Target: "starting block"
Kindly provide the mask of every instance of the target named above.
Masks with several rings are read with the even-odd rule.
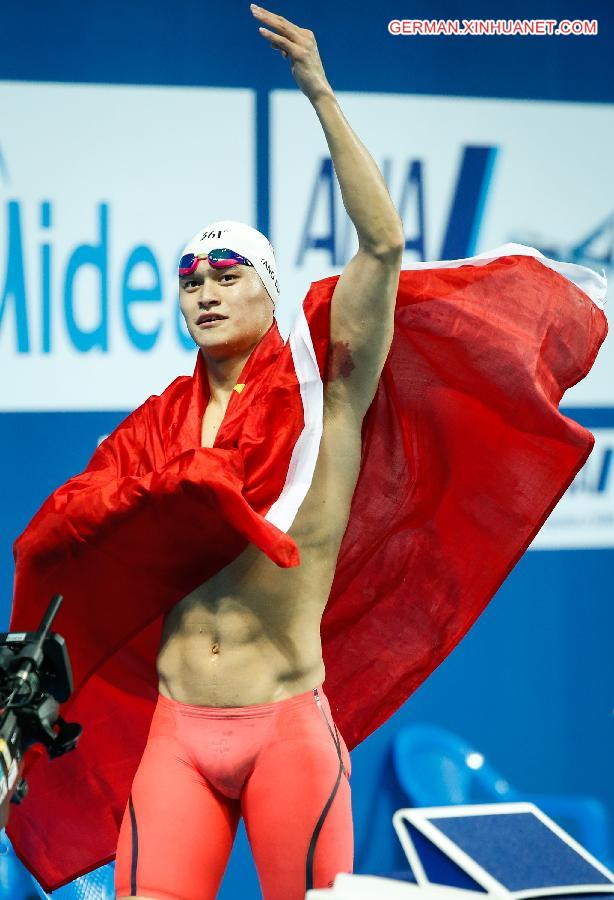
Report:
[[[330,890],[307,891],[306,900],[365,900],[370,897],[379,900],[537,900],[542,897],[551,900],[603,900],[614,899],[614,874],[531,802],[504,803],[400,809],[393,815],[393,825],[403,848],[415,883],[380,876],[339,874]]]

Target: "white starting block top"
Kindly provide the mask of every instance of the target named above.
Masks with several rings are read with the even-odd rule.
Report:
[[[393,823],[417,884],[379,876],[339,874],[330,890],[307,891],[306,900],[361,900],[365,898],[372,900],[527,900],[580,895],[614,899],[614,874],[532,803],[497,803],[472,805],[400,809],[393,815]],[[429,875],[437,876],[438,884]],[[450,884],[440,883],[449,879]]]
[[[336,876],[333,888],[311,890],[306,893],[306,900],[484,900],[484,893],[437,885],[421,887],[411,883],[370,875],[356,875],[341,873]]]

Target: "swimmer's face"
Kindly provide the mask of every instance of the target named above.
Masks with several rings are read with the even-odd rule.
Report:
[[[218,358],[249,352],[266,333],[273,321],[273,303],[254,268],[241,264],[225,268],[213,268],[207,260],[200,260],[197,269],[191,274],[179,277],[179,298],[181,310],[190,334],[198,346],[208,355]],[[197,324],[199,317],[207,313],[225,317],[211,325]]]

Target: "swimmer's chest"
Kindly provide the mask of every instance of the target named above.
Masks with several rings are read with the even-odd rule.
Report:
[[[201,427],[201,446],[204,447],[212,448],[214,444],[225,414],[226,407],[215,406],[209,403],[203,415]]]
[[[177,604],[166,623],[170,632],[181,622],[184,629],[189,623],[203,625],[215,637],[219,633],[232,640],[248,626],[252,627],[254,617],[266,631],[271,627],[292,631],[296,624],[311,621],[317,626],[329,595],[339,549],[360,464],[360,433],[357,425],[352,428],[337,417],[331,418],[325,412],[317,463],[311,485],[288,532],[299,548],[301,565],[289,568],[278,567],[255,545],[251,543],[229,564]],[[213,447],[226,410],[209,405],[203,414],[201,435],[202,447]]]
[[[309,547],[320,552],[326,547],[332,551],[331,540],[338,550],[341,538],[346,526],[352,496],[358,475],[361,456],[360,423],[353,422],[350,426],[351,417],[329,415],[325,404],[323,430],[315,473],[306,496],[288,533],[299,545],[302,554]],[[202,417],[201,432],[201,447],[213,448],[229,402],[222,406],[209,402]]]

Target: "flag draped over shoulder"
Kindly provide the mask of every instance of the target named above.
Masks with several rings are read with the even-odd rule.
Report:
[[[564,391],[587,375],[608,330],[604,313],[605,279],[584,267],[556,263],[521,245],[508,245],[470,259],[415,265],[400,272],[393,339],[375,396],[363,422],[361,468],[321,630],[328,696],[340,731],[351,749],[385,721],[452,650],[486,606],[588,457],[594,443],[592,434],[557,410]],[[288,340],[284,343],[274,322],[245,364],[213,447],[201,448],[201,421],[210,395],[205,364],[199,352],[193,376],[182,376],[130,414],[96,450],[85,471],[55,490],[14,544],[16,571],[11,630],[35,630],[53,592],[65,597],[53,628],[67,640],[76,691],[61,710],[65,718],[82,723],[84,732],[76,751],[50,763],[35,747],[28,754],[29,797],[11,815],[8,832],[17,853],[48,891],[113,858],[122,815],[145,742],[157,694],[156,657],[163,616],[185,595],[233,560],[251,541],[282,568],[300,564],[297,547],[287,533],[311,483],[320,440],[332,297],[338,275],[311,284]]]

